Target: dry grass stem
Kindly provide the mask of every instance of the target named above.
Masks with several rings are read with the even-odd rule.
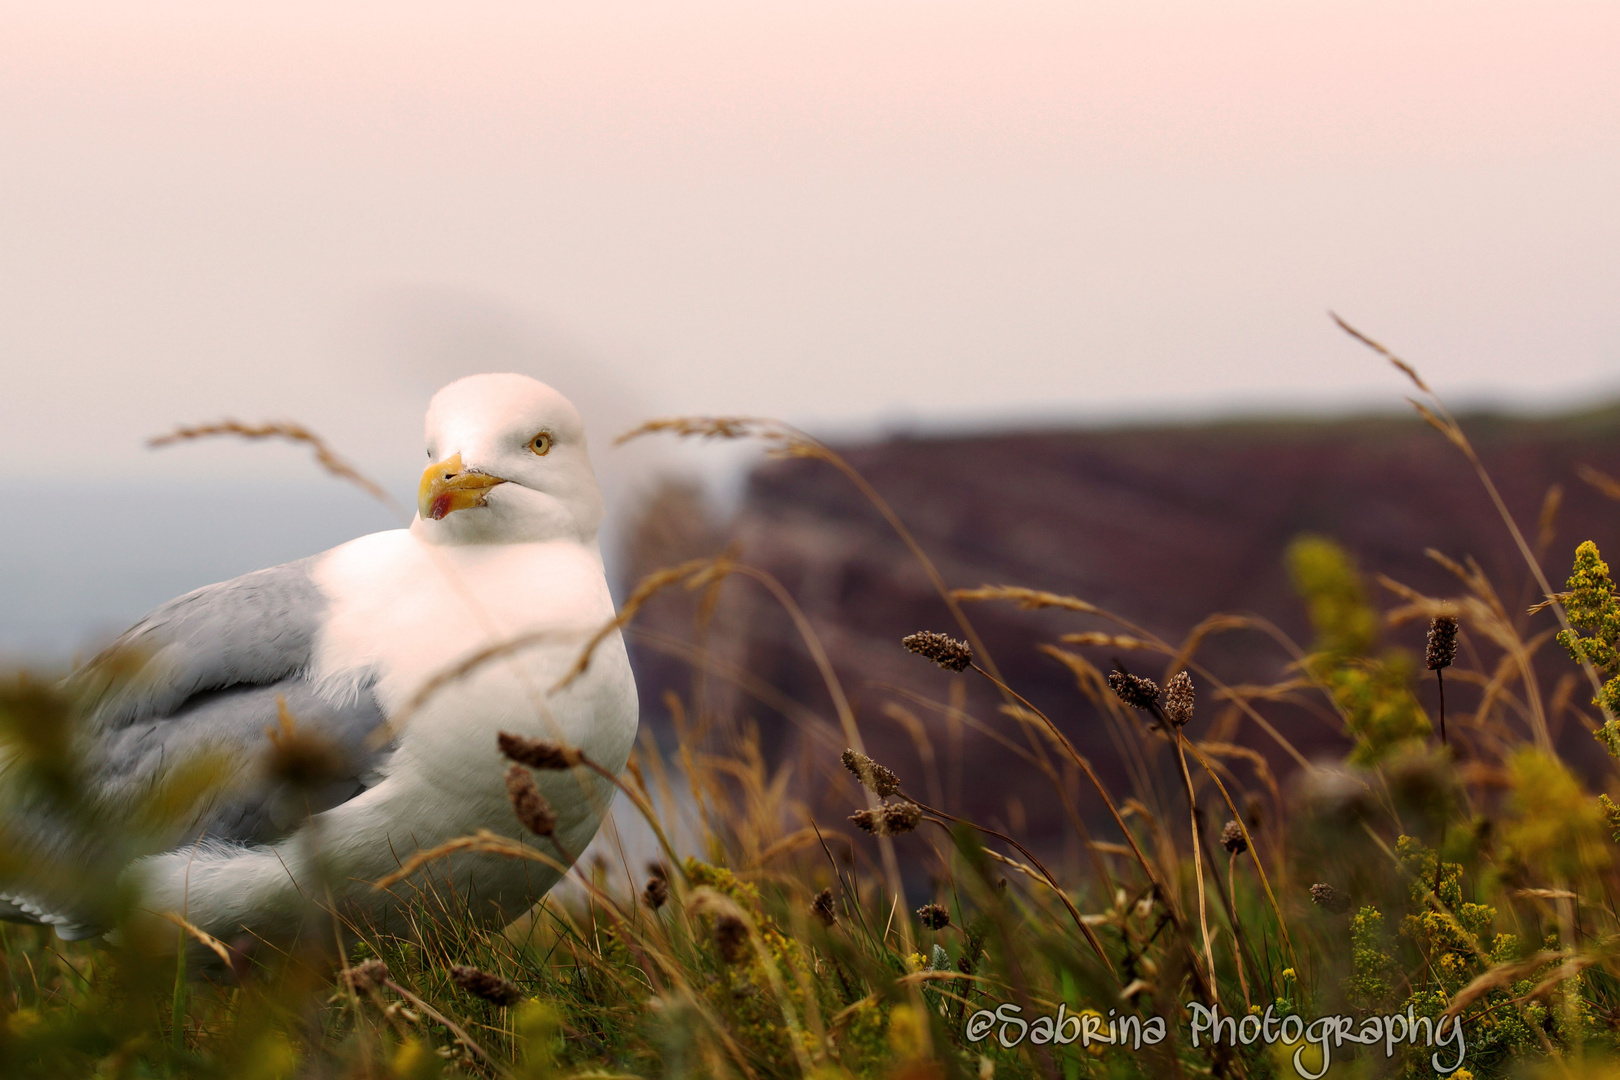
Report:
[[[146,444],[152,448],[160,448],[181,442],[226,435],[253,440],[280,438],[310,446],[318,463],[328,473],[358,486],[407,521],[411,516],[381,487],[343,459],[320,437],[302,425],[291,422],[269,422],[257,425],[246,424],[233,420],[226,420],[218,423],[178,428],[168,434],[149,438]]]

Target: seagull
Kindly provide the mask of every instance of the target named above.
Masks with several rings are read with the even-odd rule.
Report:
[[[76,820],[38,795],[12,795],[0,828],[23,868],[0,878],[0,919],[50,925],[66,940],[109,932],[110,896],[131,889],[141,910],[178,917],[217,939],[295,934],[313,904],[338,904],[375,926],[389,926],[414,890],[372,887],[416,853],[485,829],[524,842],[565,867],[593,838],[615,793],[609,779],[585,768],[537,772],[534,777],[558,818],[553,836],[526,834],[509,799],[497,735],[506,732],[576,747],[610,774],[624,768],[638,728],[638,699],[622,638],[615,629],[597,642],[584,673],[566,680],[583,648],[615,618],[597,536],[604,513],[578,410],[553,388],[521,374],[485,374],[454,381],[434,395],[425,419],[428,466],[421,479],[416,517],[408,527],[365,535],[317,555],[197,589],[155,609],[64,684],[84,704],[73,751],[86,810]],[[503,926],[529,909],[563,874],[543,861],[463,851],[423,870],[476,920]],[[209,776],[205,795],[163,827],[110,829],[97,822],[136,822],[158,792],[186,792],[186,776]],[[110,881],[85,871],[112,863]]]

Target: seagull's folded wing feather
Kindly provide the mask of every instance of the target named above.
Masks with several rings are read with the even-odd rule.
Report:
[[[196,590],[161,605],[137,623],[70,680],[70,685],[83,695],[92,728],[117,729],[145,719],[173,715],[193,694],[240,685],[265,685],[280,681],[306,670],[327,604],[310,573],[317,557],[262,570]]]
[[[0,918],[53,923],[66,933],[94,932],[97,920],[77,888],[62,889],[73,868],[116,867],[133,854],[153,853],[198,841],[228,844],[266,843],[284,835],[305,817],[356,796],[385,769],[388,750],[373,738],[385,719],[365,677],[353,680],[342,695],[324,692],[307,678],[312,653],[327,601],[311,576],[312,558],[198,589],[159,607],[68,680],[66,687],[83,705],[77,747],[82,806],[71,812],[38,792],[13,791],[4,826],[9,847],[46,872],[42,881],[0,881]],[[173,818],[144,838],[144,851],[130,851],[127,836],[101,835],[86,822],[126,820],[185,765],[206,760],[214,766],[214,782]],[[318,768],[299,777],[297,760],[282,777],[270,767],[273,733],[298,740],[307,766],[313,749]],[[283,716],[294,718],[293,735],[283,725]]]

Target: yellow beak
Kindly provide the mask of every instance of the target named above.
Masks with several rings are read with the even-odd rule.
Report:
[[[429,466],[423,475],[419,486],[418,507],[421,518],[425,520],[440,520],[455,511],[484,505],[488,492],[497,485],[506,482],[503,478],[484,473],[465,470],[459,453],[450,458]]]

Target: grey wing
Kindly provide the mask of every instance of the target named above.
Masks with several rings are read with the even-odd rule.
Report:
[[[358,795],[384,771],[390,748],[374,738],[385,720],[367,679],[359,680],[349,698],[339,702],[319,693],[307,674],[327,601],[310,574],[314,559],[306,559],[196,590],[156,609],[64,685],[83,703],[78,749],[85,806],[98,821],[136,812],[185,763],[207,754],[224,779],[177,820],[146,836],[140,851],[98,836],[78,817],[35,797],[13,798],[4,827],[13,848],[42,866],[117,861],[201,840],[227,844],[263,843],[276,839],[309,815]],[[59,930],[81,930],[95,922],[57,888],[0,881],[0,919],[58,923]],[[278,729],[284,705],[304,748],[324,747],[320,770],[274,770],[271,731]]]
[[[240,685],[267,685],[306,671],[327,603],[311,573],[317,557],[273,567],[192,591],[153,610],[69,680],[69,687],[82,696],[90,729],[117,729],[148,718],[170,716],[195,694]]]
[[[129,806],[141,802],[179,763],[201,759],[221,766],[226,778],[213,797],[198,805],[171,829],[168,847],[200,839],[231,844],[267,843],[279,838],[309,814],[324,811],[359,794],[385,770],[388,747],[373,743],[384,718],[368,686],[353,701],[337,704],[324,697],[301,674],[267,685],[235,685],[194,695],[171,715],[137,722],[102,736],[94,780],[99,797]],[[280,728],[283,706],[295,724],[288,732]],[[283,740],[280,752],[272,742],[272,730]]]

